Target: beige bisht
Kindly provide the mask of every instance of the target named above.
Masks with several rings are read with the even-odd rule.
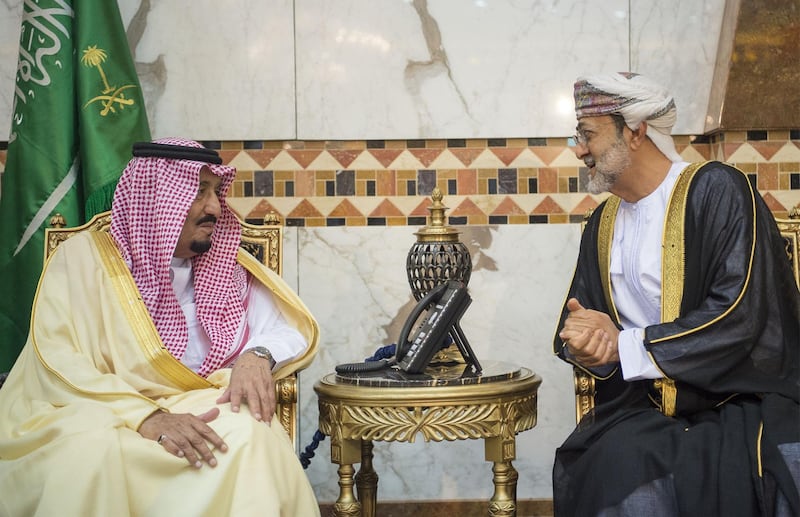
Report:
[[[62,243],[45,268],[34,303],[29,339],[0,394],[0,516],[56,515],[83,516],[165,515],[173,516],[318,516],[318,503],[286,433],[276,417],[270,425],[254,420],[244,404],[240,413],[230,412],[230,404],[219,405],[220,415],[209,424],[229,446],[228,452],[214,451],[218,466],[196,469],[135,430],[155,410],[199,414],[213,408],[229,380],[230,369],[219,370],[203,379],[174,359],[164,347],[127,267],[106,232],[84,232]],[[306,364],[316,352],[319,327],[302,302],[280,278],[242,251],[237,259],[254,277],[271,289],[283,316],[303,334],[310,346],[296,364]]]

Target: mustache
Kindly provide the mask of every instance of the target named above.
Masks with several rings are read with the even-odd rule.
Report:
[[[203,224],[207,222],[216,223],[217,221],[217,217],[211,214],[209,214],[197,220],[196,224],[201,225],[199,224]]]

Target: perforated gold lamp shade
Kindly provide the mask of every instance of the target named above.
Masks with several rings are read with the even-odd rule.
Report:
[[[409,284],[416,301],[422,299],[431,289],[448,280],[458,280],[468,285],[472,267],[471,257],[467,248],[459,239],[459,231],[452,227],[445,225],[445,212],[448,208],[443,205],[441,192],[438,187],[433,189],[431,196],[433,203],[428,209],[430,213],[430,224],[415,232],[418,241],[410,248],[407,256],[406,267]]]

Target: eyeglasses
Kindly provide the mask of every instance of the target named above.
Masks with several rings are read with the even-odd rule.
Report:
[[[576,128],[576,133],[570,137],[572,141],[570,147],[585,146],[587,142],[586,136],[582,129]]]
[[[576,133],[571,137],[573,144],[569,147],[582,146],[586,146],[588,142],[588,138],[585,130],[580,127],[576,127]],[[616,123],[613,121],[607,123],[601,124],[588,128],[588,131],[593,132],[597,129],[604,126],[610,125]]]

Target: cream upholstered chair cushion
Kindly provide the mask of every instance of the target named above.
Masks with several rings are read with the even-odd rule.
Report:
[[[263,225],[253,225],[240,220],[242,230],[241,247],[280,276],[282,269],[282,249],[283,227],[277,215],[271,213],[266,216]],[[297,372],[308,365],[301,363],[297,371],[276,381],[277,416],[289,435],[296,450],[298,446],[297,426],[299,417],[297,406],[298,397]],[[44,257],[45,261],[59,244],[77,233],[85,231],[108,231],[111,223],[111,211],[96,214],[89,222],[77,227],[66,227],[66,221],[57,213],[50,221],[51,228],[46,228]]]

